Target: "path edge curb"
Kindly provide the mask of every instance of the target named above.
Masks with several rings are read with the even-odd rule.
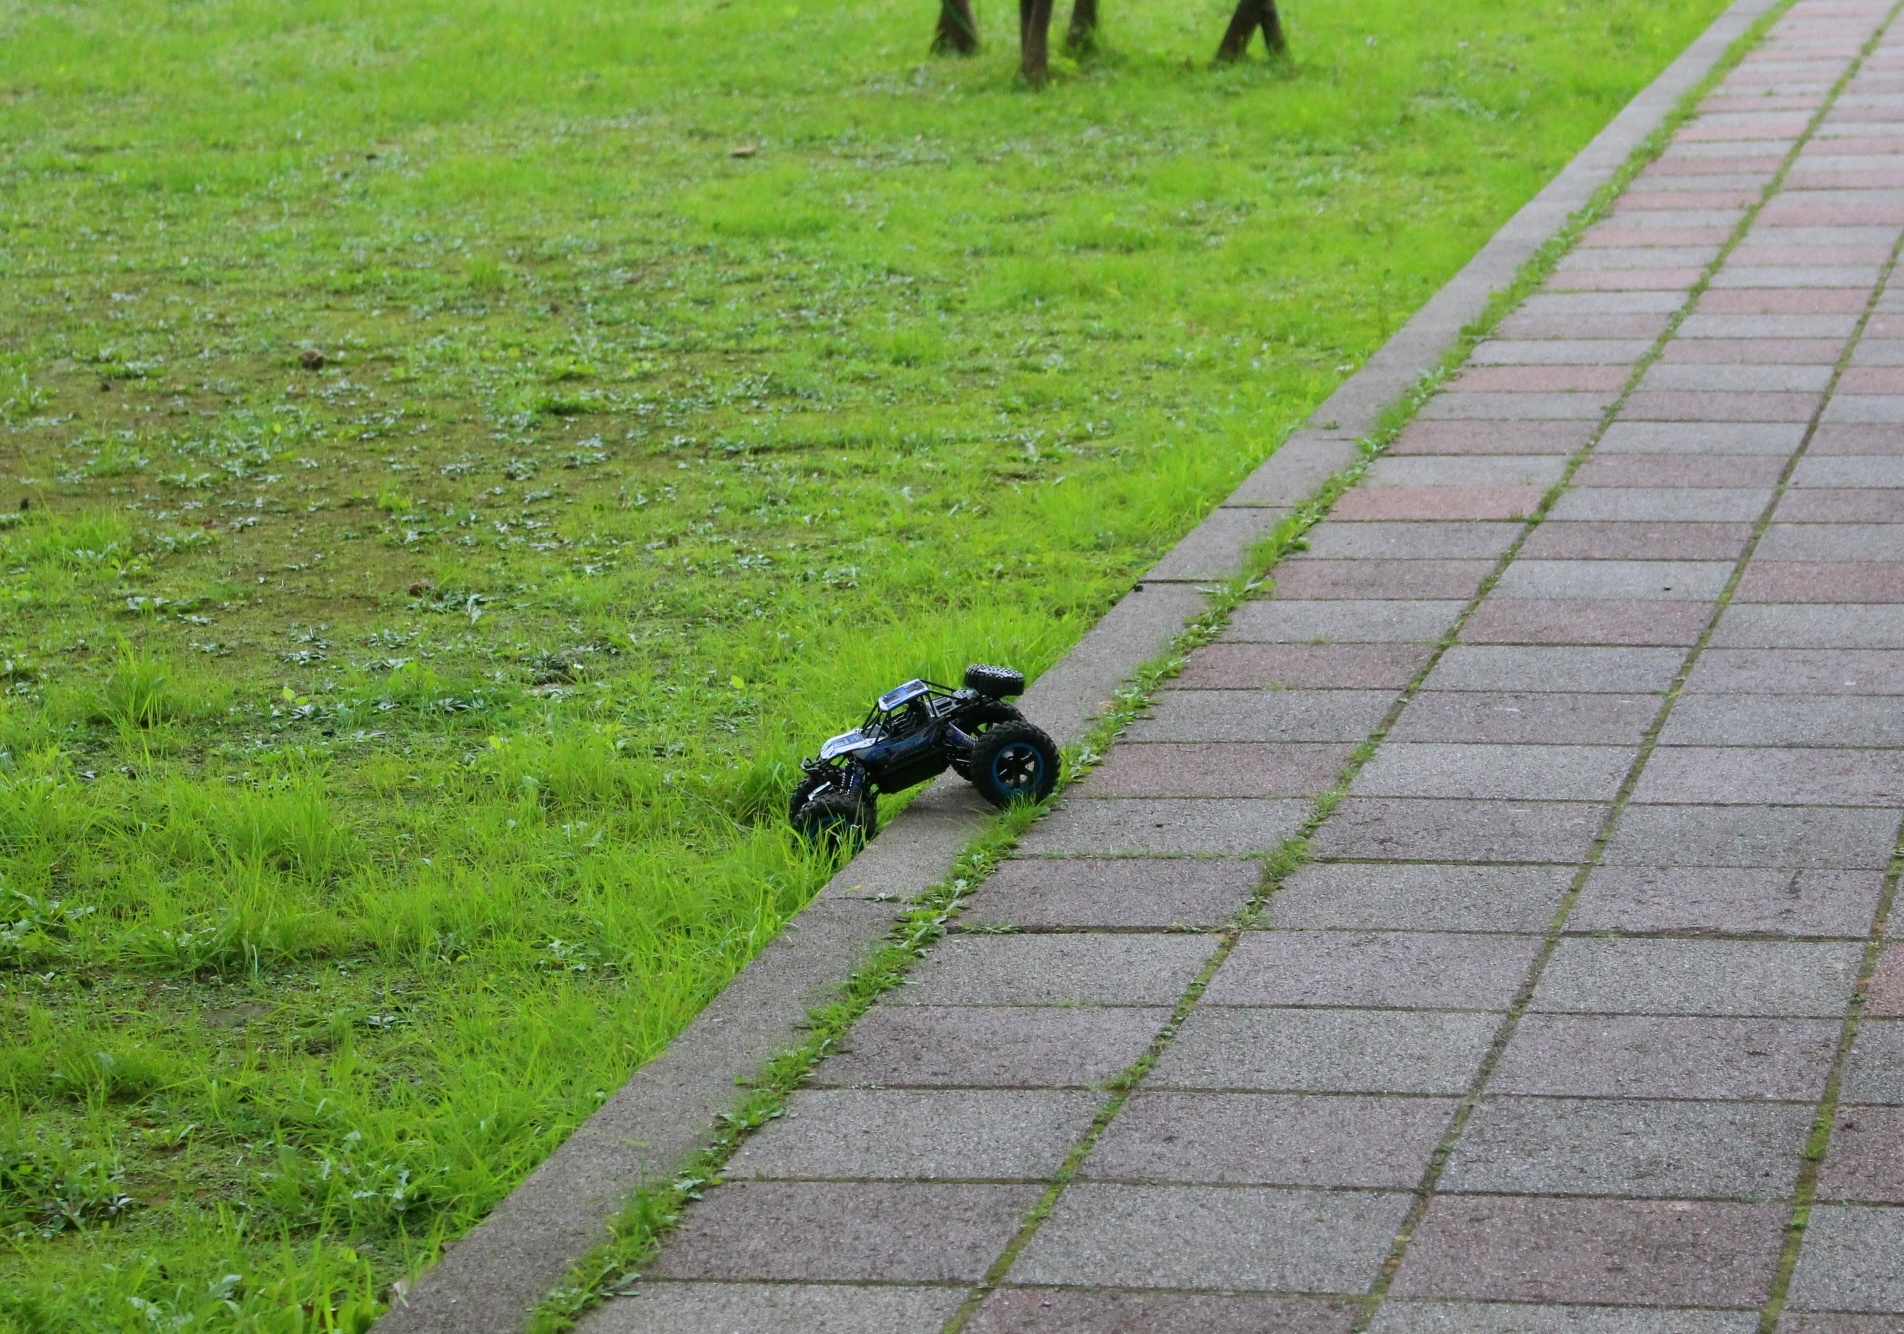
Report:
[[[837,999],[841,985],[888,939],[902,905],[945,879],[956,859],[993,818],[963,784],[943,779],[929,788],[835,876],[660,1054],[642,1067],[378,1320],[376,1334],[514,1334],[584,1255],[608,1238],[608,1225],[634,1190],[671,1177],[710,1141],[718,1120],[765,1062],[799,1043],[811,1010]],[[1287,516],[1363,458],[1363,442],[1379,432],[1386,416],[1436,377],[1466,331],[1595,197],[1750,29],[1783,0],[1735,0],[1292,434],[1033,685],[1021,702],[1025,712],[1068,748],[1084,740],[1127,681],[1166,651],[1204,609],[1209,590],[1244,571],[1251,550]]]

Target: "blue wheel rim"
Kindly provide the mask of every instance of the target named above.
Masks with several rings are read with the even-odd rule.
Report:
[[[1014,794],[1036,793],[1042,785],[1045,766],[1043,755],[1028,742],[1015,742],[1001,749],[993,758],[990,776],[1000,788]]]

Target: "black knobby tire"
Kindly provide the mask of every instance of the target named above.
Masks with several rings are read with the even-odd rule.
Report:
[[[801,810],[818,790],[829,782],[825,778],[807,775],[796,784],[790,795],[788,803],[788,814],[789,822],[797,827]]]
[[[959,719],[960,729],[976,740],[992,727],[1008,722],[1021,721],[1022,717],[1016,708],[1000,701],[989,700],[965,709]],[[950,758],[950,766],[961,778],[971,781],[971,769],[968,762],[959,758]]]
[[[853,851],[873,837],[877,829],[876,803],[871,795],[856,796],[850,791],[833,789],[811,798],[793,815],[793,825],[797,833],[810,844],[833,850]]]
[[[965,687],[991,699],[1001,699],[1024,694],[1026,684],[1023,675],[1014,669],[984,664],[971,664],[965,670],[963,682]]]
[[[971,764],[970,781],[984,799],[1001,808],[1020,800],[1041,801],[1054,790],[1059,777],[1060,757],[1056,745],[1046,733],[1028,722],[1016,721],[994,725],[975,743]]]

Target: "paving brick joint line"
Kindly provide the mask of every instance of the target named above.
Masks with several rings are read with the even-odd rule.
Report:
[[[1904,1332],[1904,948],[1887,943],[1904,811],[1904,290],[1891,287],[1904,234],[1904,44],[1888,2],[1796,0],[1568,254],[1249,600],[974,896],[954,932],[872,1010],[775,1122],[747,1140],[635,1286],[584,1319],[587,1331],[1200,1330],[1876,1334]]]

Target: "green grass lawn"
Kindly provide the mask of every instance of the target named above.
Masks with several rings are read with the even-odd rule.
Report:
[[[1045,668],[1717,13],[1720,0],[1291,0],[1292,64],[1207,69],[1228,5],[1111,0],[1102,56],[1027,94],[1002,39],[973,60],[929,60],[930,0],[745,5],[723,0],[0,0],[0,1015],[0,1330],[358,1328],[397,1280],[467,1228],[684,1023],[818,888],[829,868],[789,843],[780,808],[797,758],[895,681],[984,659]],[[988,0],[980,22],[998,40],[1012,17]]]

